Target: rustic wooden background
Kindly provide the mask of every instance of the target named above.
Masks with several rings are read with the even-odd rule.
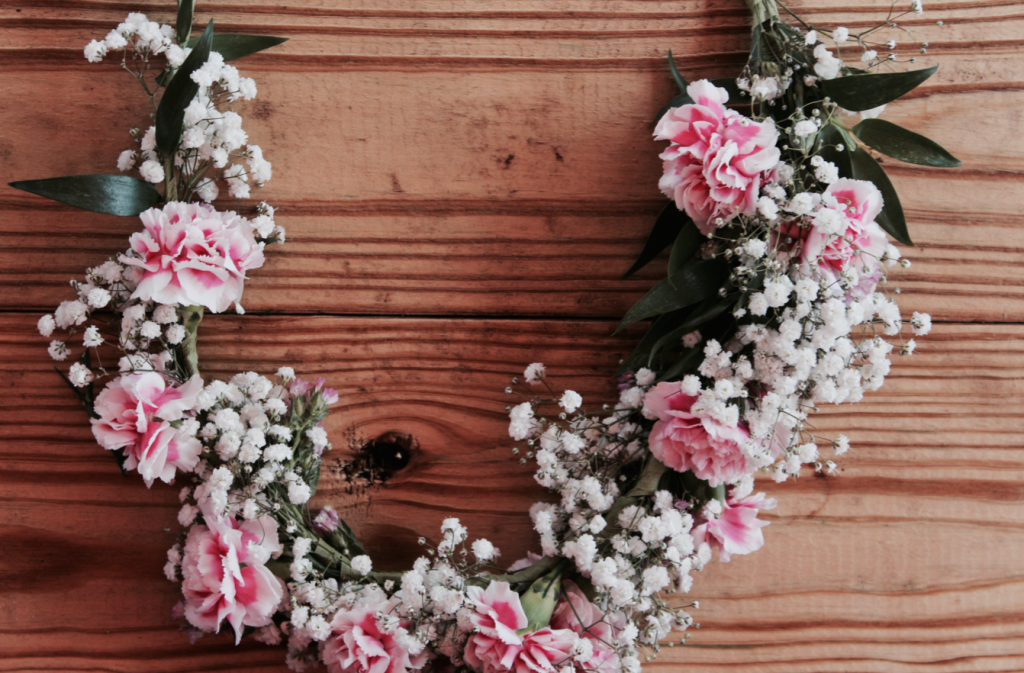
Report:
[[[655,186],[660,168],[646,123],[673,91],[663,56],[672,47],[685,76],[730,76],[745,59],[749,24],[741,0],[421,0],[200,1],[198,21],[216,15],[218,30],[290,36],[287,45],[239,63],[257,81],[261,95],[244,112],[247,130],[274,163],[275,177],[259,195],[277,206],[291,241],[272,252],[246,288],[246,317],[215,317],[203,323],[202,354],[208,374],[293,364],[306,375],[323,375],[342,392],[330,425],[339,446],[347,428],[369,438],[389,429],[412,433],[423,449],[389,484],[353,493],[337,478],[324,477],[318,501],[335,504],[366,538],[380,566],[401,564],[449,513],[496,542],[512,562],[534,543],[525,510],[541,493],[508,451],[503,388],[529,361],[546,361],[552,374],[593,401],[610,395],[612,370],[636,336],[609,336],[616,319],[664,271],[663,261],[627,282],[618,279],[639,250],[662,200]],[[896,278],[905,311],[929,310],[938,325],[912,359],[899,359],[885,388],[860,404],[823,412],[820,426],[855,441],[840,477],[763,486],[780,501],[761,552],[707,569],[692,592],[702,604],[690,646],[666,651],[650,671],[1024,671],[1024,253],[1024,3],[1004,0],[926,1],[926,15],[903,22],[931,44],[925,62],[942,64],[938,75],[884,115],[939,140],[965,162],[956,172],[885,163],[904,200],[918,248],[905,252],[915,265]],[[93,443],[82,409],[53,372],[33,323],[68,295],[67,280],[123,248],[137,221],[82,213],[0,186],[0,485],[0,671],[283,671],[283,651],[211,636],[190,647],[169,616],[177,592],[160,571],[175,531],[176,491],[121,477],[111,458]],[[146,123],[134,83],[113,65],[86,64],[80,49],[136,9],[168,22],[167,0],[0,0],[0,181],[111,170],[130,127]],[[809,20],[867,27],[887,3],[804,0],[794,4]]]

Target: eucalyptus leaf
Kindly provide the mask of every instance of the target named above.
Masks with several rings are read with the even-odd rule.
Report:
[[[260,35],[225,33],[214,35],[211,50],[220,54],[227,61],[238,59],[278,45],[286,42],[288,38]],[[188,46],[193,46],[198,41],[192,40]]]
[[[179,44],[185,44],[189,39],[194,17],[194,12],[196,0],[178,0],[178,11],[176,21],[176,30],[177,40]]]
[[[630,309],[617,327],[616,332],[635,322],[694,304],[719,290],[727,275],[727,266],[719,259],[713,260],[695,260],[685,266],[672,276],[660,282],[653,288]]]
[[[886,155],[904,162],[935,167],[958,167],[962,163],[937,143],[925,137],[886,120],[878,119],[865,119],[855,126],[853,131],[865,144]]]
[[[193,49],[168,84],[158,106],[156,117],[156,145],[165,158],[171,157],[177,148],[182,132],[185,109],[197,95],[199,87],[191,78],[192,73],[199,69],[208,59],[211,49],[214,23],[211,19],[206,28]]]
[[[9,183],[12,187],[88,211],[119,216],[136,216],[157,204],[162,198],[159,192],[150,184],[132,176],[101,174],[91,174],[22,181]]]
[[[650,125],[651,128],[655,127],[661,119],[670,109],[689,104],[693,104],[694,102],[685,91],[672,98],[658,113]]]
[[[669,66],[672,76],[681,92],[686,92],[688,84],[686,80],[679,72],[675,64],[671,49],[668,52],[668,60]]]
[[[876,219],[879,225],[897,241],[906,245],[914,245],[909,236],[904,213],[897,194],[881,165],[866,151],[862,148],[857,148],[852,154],[853,179],[871,181],[880,191],[884,201],[883,209]]]
[[[674,203],[670,201],[662,210],[656,220],[646,243],[637,260],[629,270],[623,275],[623,279],[627,278],[645,266],[656,257],[670,244],[675,241],[683,227],[690,220],[683,212],[678,210]]]
[[[851,111],[860,111],[872,109],[893,101],[911,91],[930,77],[938,69],[937,65],[930,68],[904,72],[855,74],[822,81],[821,87],[825,94],[842,107]]]

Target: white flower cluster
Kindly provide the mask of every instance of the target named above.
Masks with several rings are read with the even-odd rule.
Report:
[[[217,52],[211,52],[206,62],[189,76],[200,87],[195,97],[186,108],[180,143],[173,160],[181,200],[188,200],[193,193],[208,204],[220,196],[219,180],[226,183],[229,194],[235,199],[248,199],[253,186],[261,187],[272,177],[272,167],[259,146],[248,142],[248,137],[242,126],[242,118],[235,112],[223,109],[224,105],[239,100],[251,101],[258,90],[253,79],[244,77]],[[85,48],[86,59],[97,63],[110,51],[123,50],[123,66],[136,77],[151,98],[155,96],[145,78],[150,66],[149,59],[160,54],[166,57],[167,75],[172,75],[182,64],[193,49],[174,43],[175,33],[170,26],[159,26],[134,12],[102,41],[93,41]],[[143,179],[152,183],[161,183],[168,179],[166,158],[159,153],[156,142],[156,126],[151,126],[136,139],[138,150],[125,150],[118,156],[117,169],[123,172],[137,168]],[[270,239],[271,233],[262,236]]]
[[[461,662],[461,650],[471,629],[468,620],[473,608],[468,592],[471,578],[495,567],[489,563],[500,554],[487,539],[477,539],[471,545],[473,561],[467,561],[471,552],[466,548],[467,532],[456,517],[442,522],[440,543],[415,562],[411,570],[401,573],[374,573],[369,556],[360,554],[348,560],[349,572],[343,571],[341,582],[324,571],[322,562],[339,556],[336,550],[329,549],[324,540],[297,537],[292,548],[292,581],[287,585],[290,596],[286,619],[279,631],[287,636],[288,648],[287,664],[291,670],[302,671],[319,663],[322,657],[318,646],[330,637],[337,615],[368,611],[374,614],[378,629],[392,638],[401,651],[414,658],[425,656],[429,649]],[[311,562],[315,555],[319,563]]]
[[[175,32],[173,27],[149,21],[144,13],[130,13],[125,21],[109,32],[102,41],[93,40],[85,47],[84,54],[87,60],[92,63],[98,63],[111,52],[124,51],[140,58],[164,54],[172,67],[177,67],[185,60],[186,52],[175,43]]]
[[[510,435],[515,439],[528,439],[529,457],[537,459],[536,481],[560,497],[559,503],[535,503],[530,512],[545,556],[571,559],[579,573],[590,579],[597,593],[596,604],[609,615],[610,622],[626,624],[615,645],[622,662],[636,661],[638,644],[654,648],[673,629],[684,630],[693,622],[689,614],[669,606],[661,594],[687,592],[692,584],[691,570],[700,570],[712,556],[708,544],[696,546],[690,532],[694,521],[683,502],[680,508],[667,490],[629,506],[613,508],[621,495],[618,485],[624,465],[636,465],[649,453],[646,440],[649,429],[641,415],[645,397],[657,377],[652,371],[640,368],[630,385],[623,387],[618,404],[603,417],[580,411],[570,418],[563,412],[558,422],[536,417],[532,407],[544,401],[524,402],[510,409]],[[543,366],[535,363],[525,374],[527,382],[535,379],[530,374]]]
[[[66,376],[73,385],[80,388],[109,373],[102,365],[97,349],[112,338],[123,354],[118,367],[118,372],[164,371],[173,366],[174,357],[168,349],[180,343],[185,335],[185,328],[180,322],[176,307],[140,301],[131,297],[141,274],[137,267],[127,266],[113,258],[98,266],[87,270],[84,282],[71,281],[78,298],[61,302],[54,313],[41,316],[37,326],[41,336],[49,338],[58,329],[65,332],[61,339],[50,341],[49,354],[55,360],[64,362],[72,353],[70,339],[81,332],[84,350],[93,354],[88,359],[98,371],[86,365],[86,358],[72,364]],[[92,313],[98,310],[113,310],[115,315],[112,320],[94,321]]]
[[[206,385],[196,397],[197,436],[203,447],[200,461],[195,470],[197,486],[182,492],[185,503],[178,520],[187,527],[207,500],[217,515],[252,520],[266,514],[278,514],[283,503],[303,506],[311,496],[310,480],[318,477],[322,451],[331,449],[329,443],[318,443],[310,438],[324,432],[321,423],[328,405],[337,401],[336,393],[328,389],[315,388],[301,380],[289,380],[279,375],[278,384],[251,371],[234,376],[229,382],[214,381]]]

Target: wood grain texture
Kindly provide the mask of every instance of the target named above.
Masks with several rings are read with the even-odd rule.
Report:
[[[617,280],[641,247],[662,200],[655,187],[660,168],[647,123],[673,91],[663,58],[670,47],[686,77],[731,75],[746,57],[748,20],[740,0],[568,0],[302,0],[199,3],[198,22],[216,15],[218,30],[286,35],[288,44],[238,63],[261,87],[257,100],[243,111],[250,137],[265,148],[276,175],[260,196],[277,206],[290,238],[247,283],[245,316],[204,320],[201,347],[204,374],[226,377],[244,368],[271,372],[284,363],[329,380],[342,394],[328,427],[343,459],[348,431],[367,439],[392,429],[416,435],[423,450],[386,485],[354,491],[332,471],[323,478],[318,502],[335,504],[366,539],[379,567],[400,567],[448,513],[495,542],[512,562],[534,543],[525,509],[544,494],[509,451],[502,389],[528,362],[545,361],[559,381],[597,402],[613,394],[609,375],[637,335],[609,336],[615,319],[661,275],[663,260],[628,281]],[[666,650],[650,671],[869,672],[1024,671],[1024,326],[1024,164],[1023,6],[1016,0],[951,0],[926,3],[927,14],[903,22],[931,45],[922,61],[942,65],[934,79],[886,111],[885,117],[936,139],[965,161],[960,171],[940,171],[887,162],[919,247],[905,252],[915,265],[893,277],[905,311],[928,310],[940,323],[912,358],[898,358],[886,386],[857,405],[824,410],[817,420],[823,434],[848,433],[854,445],[839,476],[763,485],[780,503],[758,554],[711,566],[695,582],[701,625],[688,646]],[[122,249],[135,222],[85,214],[0,186],[0,515],[0,672],[55,671],[89,672],[284,671],[282,650],[210,636],[191,647],[169,617],[177,592],[161,575],[164,554],[175,534],[175,489],[123,478],[89,433],[84,414],[51,367],[33,322],[67,296],[67,280]],[[130,128],[147,124],[131,82],[112,65],[87,65],[80,48],[136,9],[170,21],[165,1],[37,0],[0,5],[0,181],[110,170]],[[807,19],[827,25],[868,26],[889,3],[817,0],[796,6]]]
[[[1020,573],[1024,536],[1024,459],[1019,448],[1024,405],[1020,400],[1024,367],[1022,326],[942,325],[913,358],[901,358],[883,390],[857,405],[832,409],[819,417],[822,433],[847,432],[854,443],[840,476],[762,485],[781,505],[768,515],[767,546],[755,555],[713,565],[698,577],[691,597],[702,602],[691,646],[665,651],[656,668],[684,665],[690,670],[812,671],[897,670],[934,663],[924,670],[1016,670],[1022,654],[1024,587]],[[326,376],[342,397],[327,423],[342,458],[346,430],[368,438],[392,429],[413,433],[422,445],[409,466],[385,485],[354,492],[329,469],[323,478],[317,500],[340,508],[383,567],[407,563],[418,535],[432,536],[444,515],[459,515],[474,535],[492,538],[511,562],[536,543],[524,510],[544,493],[510,453],[502,390],[524,361],[543,360],[556,381],[570,383],[591,403],[610,398],[614,389],[606,374],[632,336],[610,337],[612,322],[371,318],[216,317],[205,323],[201,355],[209,376],[227,376],[245,367],[266,371],[285,361],[302,363],[301,374]],[[0,671],[46,670],[91,671],[279,670],[281,651],[247,646],[237,652],[226,637],[209,637],[190,648],[168,618],[176,588],[160,576],[164,552],[175,534],[176,489],[121,477],[111,458],[94,444],[76,401],[53,374],[28,314],[0,317],[0,378],[3,382],[0,491],[6,547],[0,571],[5,590],[0,601]],[[957,660],[966,652],[977,665]]]
[[[277,206],[292,242],[274,253],[250,285],[250,311],[614,317],[623,313],[664,270],[657,265],[627,283],[618,280],[640,249],[663,199],[655,187],[661,167],[648,125],[653,113],[673,94],[663,55],[670,46],[687,77],[727,75],[740,64],[748,35],[739,0],[682,7],[667,3],[583,4],[570,11],[549,11],[537,5],[488,5],[488,9],[351,5],[280,8],[250,3],[211,6],[225,30],[268,32],[293,38],[279,49],[241,62],[257,80],[261,93],[246,111],[246,128],[275,164],[275,176],[261,195]],[[906,253],[918,265],[898,278],[907,309],[930,311],[937,320],[1002,322],[1024,320],[1024,267],[1021,263],[1024,137],[1004,131],[1024,124],[1024,48],[1011,38],[1024,32],[1024,14],[1013,4],[957,2],[905,24],[932,45],[927,59],[943,66],[931,81],[889,109],[885,117],[941,141],[966,164],[956,172],[886,162],[907,209],[917,248]],[[88,65],[78,47],[124,12],[119,4],[84,2],[71,6],[0,10],[0,29],[11,39],[0,47],[0,84],[7,94],[0,102],[0,181],[112,169],[119,148],[129,146],[128,128],[147,125],[131,80],[114,65]],[[48,309],[62,299],[67,277],[113,253],[136,223],[78,213],[6,187],[0,189],[0,228],[8,245],[0,249],[0,288],[8,308]],[[812,18],[863,26],[878,10],[839,13],[828,2],[805,8]]]

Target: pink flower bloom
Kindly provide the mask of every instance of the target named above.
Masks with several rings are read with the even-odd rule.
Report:
[[[528,551],[526,557],[515,562],[507,569],[507,572],[513,573],[531,566],[538,562],[542,557],[534,552]]]
[[[340,522],[340,518],[336,511],[333,507],[326,506],[317,514],[313,521],[313,531],[318,535],[322,537],[327,535],[338,529]]]
[[[649,391],[645,398],[645,410],[658,418],[650,434],[649,443],[652,454],[667,466],[679,472],[690,470],[713,486],[732,482],[747,473],[746,459],[741,449],[741,443],[749,441],[749,433],[740,426],[728,427],[707,416],[699,416],[689,412],[697,398],[681,393],[679,382],[662,382]]]
[[[205,632],[218,632],[224,618],[230,623],[236,634],[236,644],[241,638],[244,626],[260,627],[269,624],[284,593],[284,584],[263,565],[271,554],[281,552],[276,521],[268,516],[245,522],[217,517],[204,505],[203,512],[205,525],[195,525],[188,532],[182,564],[183,590],[186,601],[185,616],[189,623]]]
[[[97,396],[94,407],[99,417],[92,419],[92,431],[98,443],[107,450],[126,449],[125,469],[137,469],[149,487],[157,478],[167,483],[172,480],[176,470],[191,471],[198,462],[202,444],[193,436],[173,427],[170,422],[181,420],[196,403],[196,397],[203,387],[203,381],[197,377],[178,387],[168,387],[163,376],[153,371],[140,374],[126,374],[114,380]]]
[[[161,209],[152,208],[140,215],[146,230],[130,236],[131,248],[135,256],[121,255],[121,262],[137,267],[142,273],[133,297],[165,304],[202,305],[214,312],[221,312],[241,300],[246,271],[264,265],[263,244],[256,242],[250,224],[233,212],[218,212],[209,205],[170,202]]]
[[[475,631],[468,639],[465,650],[465,660],[470,667],[480,673],[553,673],[572,660],[572,651],[577,640],[576,634],[568,629],[553,629],[548,627],[519,636],[516,631],[528,627],[528,620],[522,608],[519,597],[506,582],[491,582],[486,591],[476,587],[469,587],[468,596],[476,611],[469,617]]]
[[[875,221],[883,206],[882,194],[871,182],[857,180],[840,179],[828,187],[824,194],[837,200],[846,218],[845,231],[839,235],[829,235],[812,226],[803,243],[802,261],[808,264],[816,263],[819,270],[826,279],[834,281],[852,264],[860,276],[871,276],[879,270],[880,262],[888,243],[885,233]]]
[[[567,580],[564,583],[564,593],[553,614],[550,625],[552,629],[567,629],[591,641],[593,653],[590,659],[584,662],[575,662],[576,668],[582,671],[597,671],[601,673],[615,673],[620,670],[619,658],[612,647],[618,635],[619,628],[608,621],[608,617],[596,606],[591,603],[575,583]]]
[[[692,534],[696,546],[706,542],[719,550],[721,562],[729,562],[731,554],[749,554],[761,548],[765,542],[761,529],[770,523],[756,519],[758,510],[775,508],[777,501],[770,498],[766,499],[763,492],[739,500],[727,499],[723,505],[721,513],[709,519],[704,513],[697,519]]]
[[[668,110],[655,129],[655,140],[668,140],[672,143],[660,156],[664,161],[664,174],[659,183],[661,190],[692,218],[700,231],[707,234],[739,215],[754,215],[761,186],[778,163],[780,154],[776,145],[779,135],[772,121],[755,122],[724,106],[728,99],[728,93],[705,79],[689,84],[686,92],[696,102]],[[722,224],[715,224],[720,217]]]
[[[411,670],[419,670],[427,663],[429,654],[425,650],[413,656],[401,646],[392,633],[385,632],[380,626],[375,616],[379,612],[388,613],[392,611],[395,598],[391,601],[369,605],[349,611],[341,610],[335,615],[331,625],[333,635],[321,645],[321,656],[330,673],[405,673]],[[401,624],[404,629],[409,624]]]

